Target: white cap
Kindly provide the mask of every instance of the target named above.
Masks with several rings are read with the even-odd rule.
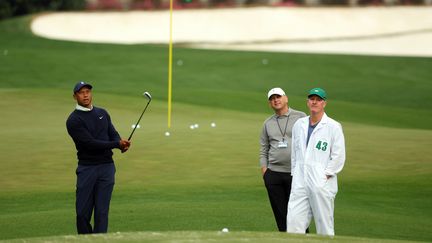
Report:
[[[282,96],[285,96],[285,93],[281,88],[277,87],[276,88],[272,88],[268,93],[268,98],[269,100],[271,96],[275,94]]]

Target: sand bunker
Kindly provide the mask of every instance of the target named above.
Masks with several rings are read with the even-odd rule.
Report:
[[[372,55],[432,56],[432,7],[376,7],[354,8],[310,8],[258,7],[248,8],[198,10],[178,10],[173,12],[173,43],[199,48],[249,50],[287,52],[365,54]],[[152,43],[169,43],[169,11],[134,11],[132,12],[99,12],[57,13],[42,15],[33,20],[31,28],[36,35],[52,39],[86,42],[129,44]]]

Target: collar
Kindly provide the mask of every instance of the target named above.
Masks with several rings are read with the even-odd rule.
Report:
[[[74,109],[78,110],[88,112],[92,110],[93,108],[93,106],[91,106],[91,108],[84,107],[78,104],[76,104],[76,108]]]
[[[317,128],[317,125],[322,121],[320,121],[314,125],[311,125],[310,118],[309,121],[309,126],[308,124],[309,128],[313,128],[313,130],[316,126]]]
[[[327,123],[329,118],[328,117],[326,113],[324,111],[324,114],[319,123],[320,125],[320,123],[325,124]]]
[[[275,116],[276,118],[286,116],[284,117],[288,117],[291,112],[291,108],[288,108],[288,111],[285,113],[281,115],[279,115],[275,114]]]
[[[325,112],[323,116],[321,119],[317,124],[326,124],[328,122],[329,118]],[[302,123],[306,125],[307,126],[309,126],[310,116],[311,115],[309,115],[304,118],[306,119],[302,119]]]
[[[321,127],[320,126],[327,123],[329,119],[326,113],[324,113],[323,117],[321,119],[317,124],[317,127]],[[304,119],[303,122],[306,126],[309,126],[310,122],[310,115],[306,117],[308,119]]]

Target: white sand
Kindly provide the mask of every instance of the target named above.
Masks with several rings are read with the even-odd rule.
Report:
[[[374,7],[352,8],[285,8],[259,7],[257,8],[245,8],[202,10],[175,10],[173,16],[173,42],[186,44],[193,47],[208,48],[292,52],[333,53],[414,56],[432,56],[432,7]],[[128,44],[149,43],[169,43],[169,11],[132,11],[134,12],[64,13],[57,13],[42,15],[33,20],[31,28],[35,34],[46,38],[87,42]]]

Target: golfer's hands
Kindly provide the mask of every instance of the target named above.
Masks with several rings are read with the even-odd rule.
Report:
[[[126,152],[129,148],[131,144],[131,142],[127,140],[123,139],[121,139],[119,143],[120,143],[120,149],[122,153]]]

